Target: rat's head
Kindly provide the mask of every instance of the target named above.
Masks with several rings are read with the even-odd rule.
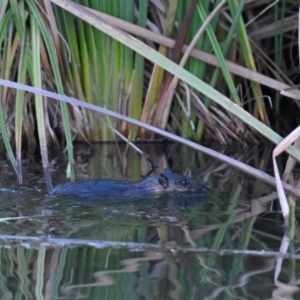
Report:
[[[168,168],[166,168],[164,173],[159,174],[158,181],[159,185],[163,188],[165,192],[199,192],[205,191],[207,190],[207,186],[206,182],[187,176],[184,176],[173,172]]]

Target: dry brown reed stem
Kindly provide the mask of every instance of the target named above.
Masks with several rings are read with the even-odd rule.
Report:
[[[173,79],[170,83],[166,93],[162,95],[163,99],[159,99],[160,105],[156,115],[157,122],[158,123],[154,124],[161,128],[165,129],[167,124],[169,112],[174,95],[179,79],[178,77],[173,77]],[[200,28],[196,34],[188,47],[184,53],[179,65],[182,67],[185,65],[193,49],[197,43],[199,39],[215,15],[220,11],[222,7],[228,0],[223,0],[210,14]]]
[[[283,174],[282,179],[285,182],[289,182],[289,179],[292,174],[292,172],[295,166],[296,162],[295,158],[294,158],[291,156],[289,156],[289,157],[286,164],[285,170]],[[299,138],[295,141],[294,146],[298,149],[300,149],[300,138]]]
[[[272,160],[273,158],[273,165],[276,183],[276,186],[280,203],[282,212],[286,225],[290,224],[289,223],[289,206],[284,190],[283,186],[283,182],[281,180],[279,171],[278,166],[276,161],[276,157],[279,155],[289,147],[294,141],[300,137],[300,126],[299,126],[294,130],[285,138],[277,145],[273,151]]]
[[[158,95],[155,105],[153,109],[153,118],[150,124],[157,126],[165,130],[167,123],[168,117],[173,97],[169,96],[170,94],[170,86],[173,79],[175,75],[169,72],[167,72],[165,76]],[[188,31],[192,21],[193,16],[197,7],[197,0],[192,0],[189,4],[186,11],[179,31],[176,38],[172,53],[170,58],[172,61],[177,63],[180,57]],[[175,94],[172,92],[172,96]]]

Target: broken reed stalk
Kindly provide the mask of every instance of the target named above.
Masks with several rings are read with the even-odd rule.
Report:
[[[284,220],[285,220],[286,225],[289,225],[289,221],[290,213],[289,204],[285,194],[283,186],[283,182],[281,180],[279,171],[278,166],[276,161],[276,157],[282,153],[284,151],[293,143],[300,137],[300,126],[299,126],[295,129],[285,138],[277,145],[273,151],[273,155],[272,155],[274,171],[276,183],[276,187],[278,194],[279,199]]]

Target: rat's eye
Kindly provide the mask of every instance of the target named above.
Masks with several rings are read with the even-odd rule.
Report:
[[[187,180],[186,179],[182,179],[180,182],[181,185],[186,186],[187,184]]]

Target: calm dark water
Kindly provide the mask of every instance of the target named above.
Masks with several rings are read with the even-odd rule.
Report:
[[[176,172],[202,178],[208,181],[211,190],[208,194],[197,197],[175,197],[120,203],[98,203],[66,197],[49,197],[46,192],[39,163],[24,163],[24,187],[16,186],[14,175],[5,161],[1,161],[0,222],[0,299],[239,299],[299,299],[299,269],[298,244],[289,242],[284,236],[283,223],[271,188],[225,165],[186,148],[173,145],[162,146],[142,145],[143,149],[158,167],[153,173],[161,172],[165,167],[170,167]],[[78,179],[105,178],[138,180],[149,172],[150,168],[146,160],[124,146],[118,148],[114,145],[99,145],[94,148],[92,157],[88,148],[81,146],[75,149],[77,162],[76,171]],[[230,155],[267,170],[269,164],[261,165],[264,155],[268,156],[267,150],[254,149],[245,153],[234,150]],[[66,181],[64,157],[60,154],[52,159],[52,176],[55,183]],[[290,257],[281,257],[280,251]]]

